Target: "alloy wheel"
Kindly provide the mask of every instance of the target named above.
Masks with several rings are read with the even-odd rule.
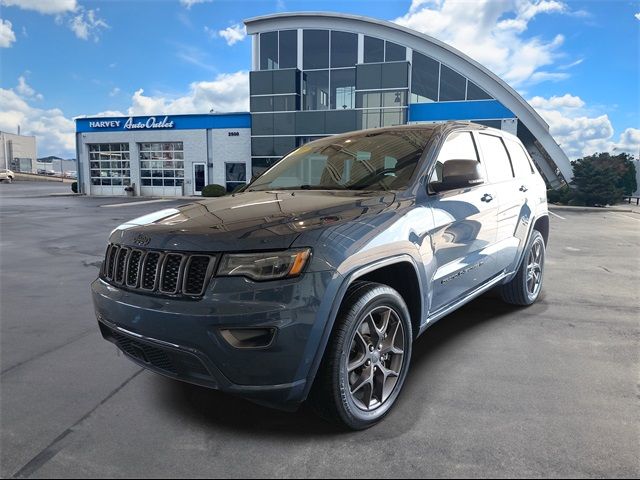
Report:
[[[387,306],[381,306],[373,309],[364,316],[357,328],[352,339],[346,366],[349,388],[349,395],[358,408],[367,411],[373,411],[381,407],[393,392],[401,373],[404,361],[405,339],[404,328],[399,316],[393,309]]]
[[[529,253],[527,262],[526,281],[527,291],[530,296],[536,296],[539,292],[542,283],[543,263],[543,248],[541,240],[537,240],[532,246]]]

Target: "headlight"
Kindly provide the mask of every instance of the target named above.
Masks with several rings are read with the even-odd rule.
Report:
[[[217,275],[222,276],[244,276],[257,281],[270,280],[295,277],[300,275],[310,256],[310,249],[304,249],[290,250],[279,252],[268,252],[233,254],[227,254],[222,257],[221,263],[218,269]]]

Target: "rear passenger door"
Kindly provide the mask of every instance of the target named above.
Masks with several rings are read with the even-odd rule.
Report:
[[[515,177],[515,185],[521,198],[521,207],[515,229],[514,234],[514,243],[518,243],[519,253],[524,248],[524,244],[527,240],[532,214],[535,210],[536,206],[532,204],[540,193],[541,184],[545,192],[543,183],[537,175],[534,165],[523,146],[519,141],[509,138],[504,138],[505,144],[509,153]],[[513,270],[518,266],[514,264],[508,270]]]
[[[472,133],[468,131],[455,131],[449,135],[439,152],[429,183],[440,181],[444,165],[448,160],[474,160],[481,163],[480,169],[484,174],[484,182],[470,188],[458,189],[432,194],[430,201],[435,225],[431,235],[432,245],[436,268],[432,282],[430,314],[434,313],[459,299],[488,280],[496,274],[495,261],[490,253],[496,239],[497,217],[497,202],[493,201],[496,194],[486,178],[486,172],[480,160]]]
[[[503,139],[499,134],[495,135],[488,132],[480,132],[478,135],[481,154],[487,168],[489,179],[496,191],[497,215],[497,235],[495,249],[496,264],[499,271],[507,270],[517,255],[519,241],[516,231],[525,206],[525,198],[516,179],[510,156]]]

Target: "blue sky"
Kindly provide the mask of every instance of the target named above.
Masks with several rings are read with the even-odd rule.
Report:
[[[547,120],[554,135],[572,158],[598,150],[625,150],[637,154],[640,143],[640,95],[639,88],[640,2],[620,1],[563,2],[556,0],[455,1],[451,0],[375,1],[297,1],[289,0],[247,1],[207,0],[118,1],[46,0],[0,0],[0,129],[13,132],[19,122],[24,132],[38,135],[39,153],[73,156],[73,117],[106,112],[128,114],[222,111],[246,108],[251,47],[240,26],[244,18],[283,11],[340,11],[391,20],[432,35],[455,46],[493,70],[518,90]]]

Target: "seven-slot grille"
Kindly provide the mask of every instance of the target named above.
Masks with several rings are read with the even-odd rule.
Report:
[[[178,295],[201,296],[211,275],[215,264],[215,255],[168,252],[137,249],[114,244],[108,245],[101,273],[102,278],[114,284],[151,293]]]

